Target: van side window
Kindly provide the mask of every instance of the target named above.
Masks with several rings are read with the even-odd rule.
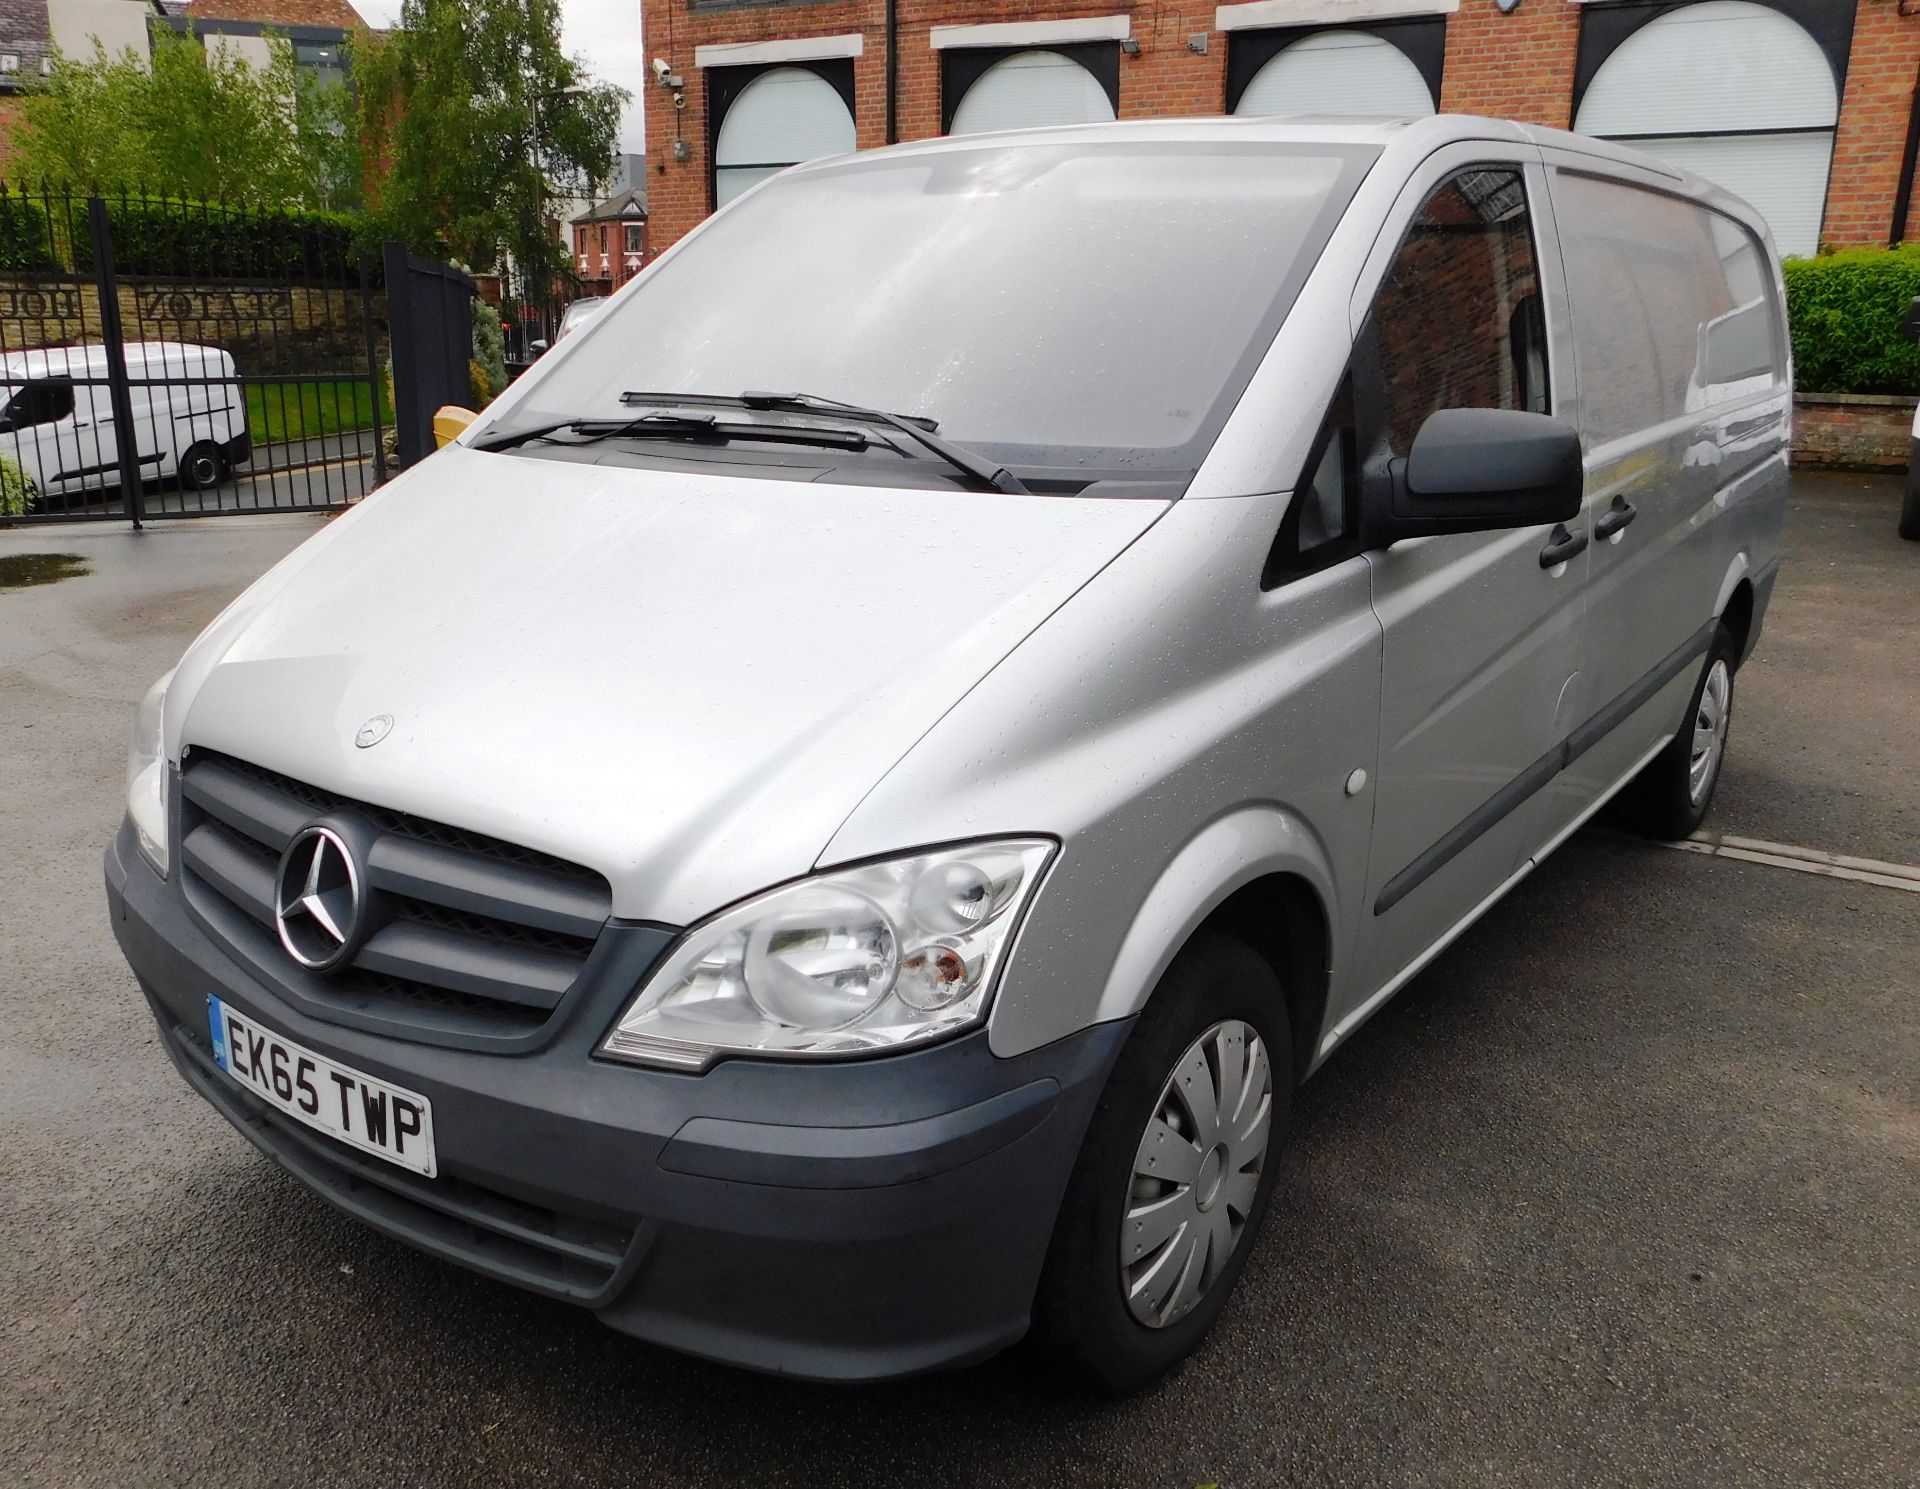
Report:
[[[1578,350],[1584,433],[1590,445],[1624,437],[1719,403],[1771,389],[1782,368],[1777,313],[1765,260],[1751,234],[1732,220],[1700,205],[1628,184],[1561,171],[1553,182]]]
[[[17,390],[0,415],[0,427],[8,431],[19,430],[56,421],[70,416],[74,410],[74,390],[71,382],[61,379],[30,382]]]
[[[1427,199],[1408,231],[1376,297],[1372,314],[1383,380],[1385,434],[1394,454],[1405,455],[1425,418],[1439,409],[1461,407],[1547,411],[1548,403],[1546,342],[1534,245],[1523,176],[1514,168],[1484,167],[1455,174]]]

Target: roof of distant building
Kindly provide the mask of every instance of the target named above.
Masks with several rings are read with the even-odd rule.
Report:
[[[643,184],[632,189],[620,192],[596,204],[587,211],[573,218],[574,223],[620,219],[645,221],[647,214],[645,185]]]
[[[192,0],[180,10],[166,0],[162,0],[169,14],[183,14],[193,20],[227,20],[286,26],[364,30],[367,23],[347,0]]]

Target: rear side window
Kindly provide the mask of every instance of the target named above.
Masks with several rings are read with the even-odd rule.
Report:
[[[1395,454],[1406,455],[1425,417],[1443,408],[1488,408],[1545,412],[1548,408],[1547,365],[1535,248],[1523,177],[1516,169],[1484,166],[1452,176],[1429,197],[1414,220],[1377,295],[1371,318],[1379,349],[1387,440]]]
[[[1769,269],[1755,238],[1732,219],[1692,203],[1626,184],[1564,173],[1556,178],[1554,192],[1568,279],[1587,440],[1601,444],[1775,385],[1780,372],[1779,337]]]

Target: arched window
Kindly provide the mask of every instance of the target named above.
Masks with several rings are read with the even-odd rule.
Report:
[[[1660,15],[1629,35],[1596,71],[1582,98],[1575,121],[1578,132],[1622,141],[1708,179],[1749,200],[1764,215],[1783,254],[1811,254],[1818,246],[1838,110],[1838,90],[1832,67],[1819,44],[1799,24],[1779,11],[1747,0],[1706,0]]]
[[[1313,33],[1289,45],[1264,64],[1248,82],[1233,111],[1240,115],[1316,114],[1354,116],[1418,117],[1435,113],[1435,103],[1424,76],[1402,50],[1378,35],[1363,31],[1333,30]]]
[[[957,135],[996,130],[1110,121],[1115,118],[1114,105],[1097,77],[1077,60],[1055,51],[1031,50],[1008,56],[988,67],[967,88],[953,114],[948,134]]]
[[[714,146],[714,199],[718,209],[752,186],[792,164],[854,150],[856,141],[854,119],[840,91],[816,71],[799,67],[775,67],[754,77],[733,97],[722,118]]]

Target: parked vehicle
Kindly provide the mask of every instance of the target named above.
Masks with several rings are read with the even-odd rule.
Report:
[[[15,459],[37,493],[55,494],[115,487],[120,482],[120,445],[109,389],[107,348],[95,345],[12,352],[0,359],[0,453]],[[178,480],[191,489],[212,488],[252,456],[246,407],[231,354],[217,348],[172,342],[145,342],[124,346],[137,461],[148,478]]]
[[[444,449],[329,526],[223,613],[142,705],[125,825],[106,858],[114,925],[184,1078],[252,1141],[338,1206],[445,1259],[593,1310],[611,1325],[697,1355],[821,1379],[890,1377],[984,1357],[1036,1327],[1107,1388],[1137,1387],[1192,1351],[1225,1304],[1274,1195],[1293,1092],[1408,980],[1611,798],[1657,835],[1695,830],[1714,798],[1739,667],[1758,637],[1780,556],[1792,383],[1778,263],[1757,213],[1709,184],[1614,144],[1503,122],[1446,117],[1405,124],[1182,120],[942,139],[787,170],[709,219]],[[1579,996],[1580,958],[1556,947],[1563,979],[1540,996]]]
[[[603,311],[608,302],[607,297],[590,297],[571,302],[563,313],[558,330],[558,337],[563,338],[580,329]]]

